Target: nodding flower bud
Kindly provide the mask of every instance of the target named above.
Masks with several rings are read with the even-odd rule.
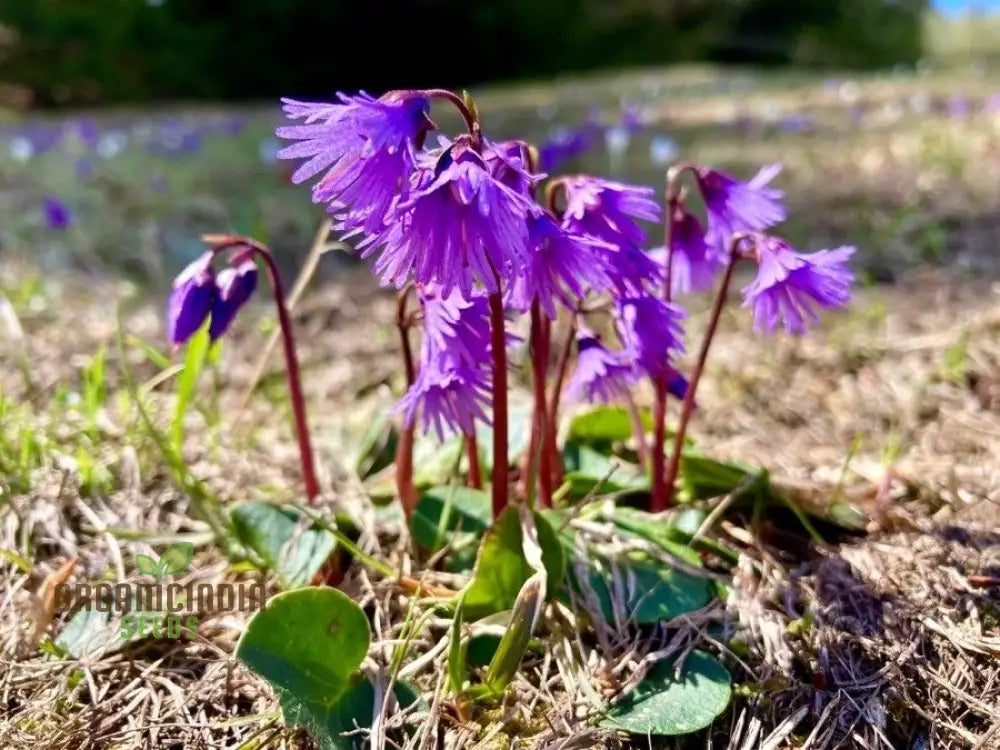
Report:
[[[212,309],[209,333],[212,341],[217,340],[226,332],[239,311],[251,297],[257,286],[258,270],[255,262],[251,258],[246,258],[223,270],[218,275],[216,281],[217,292]]]
[[[211,313],[216,295],[216,287],[212,265],[213,253],[209,251],[205,253],[186,267],[175,279],[168,299],[167,318],[168,338],[173,345],[178,346],[184,343],[199,330]]]

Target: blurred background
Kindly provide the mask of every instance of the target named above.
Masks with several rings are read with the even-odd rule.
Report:
[[[41,264],[118,270],[144,278],[161,278],[197,253],[202,231],[252,232],[293,258],[307,246],[324,212],[310,203],[307,189],[288,186],[289,165],[275,160],[279,96],[330,98],[334,92],[432,86],[469,87],[478,98],[490,135],[523,137],[540,145],[549,171],[587,170],[659,186],[665,166],[679,158],[704,160],[746,175],[762,163],[782,161],[794,219],[788,231],[804,247],[848,240],[863,246],[863,264],[874,280],[888,279],[908,264],[946,259],[976,269],[993,252],[1000,155],[1000,0],[495,0],[462,4],[453,0],[0,0],[0,253],[27,253]]]

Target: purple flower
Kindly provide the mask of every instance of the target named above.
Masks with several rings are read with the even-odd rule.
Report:
[[[495,179],[487,170],[481,156],[474,150],[467,137],[462,137],[442,153],[433,172],[417,175],[418,182],[407,199],[400,201],[391,213],[385,230],[360,244],[365,258],[382,248],[373,268],[384,284],[403,285],[412,273],[417,284],[438,283],[445,296],[457,287],[467,299],[474,285],[479,282],[490,292],[497,292],[499,279],[507,282],[520,273],[528,258],[527,216],[531,205],[529,201]]]
[[[419,368],[415,381],[395,408],[403,412],[407,427],[412,427],[420,411],[422,428],[426,434],[433,427],[440,439],[456,430],[468,435],[474,432],[476,419],[488,423],[485,408],[489,404],[490,386],[490,334],[488,302],[483,294],[466,301],[456,290],[444,296],[438,286],[430,285],[419,290],[424,316],[424,331]]]
[[[594,134],[590,128],[572,130],[564,128],[560,128],[552,133],[548,140],[543,143],[539,150],[539,163],[542,170],[548,172],[554,171],[567,161],[571,161],[587,152],[593,146]]]
[[[635,133],[642,132],[646,126],[646,120],[643,112],[636,104],[627,104],[622,108],[621,124],[631,133]]]
[[[250,257],[221,271],[216,278],[217,289],[211,314],[209,333],[212,341],[219,339],[227,330],[239,311],[250,298],[257,287],[258,273],[256,264]]]
[[[379,231],[397,193],[406,186],[415,165],[415,150],[425,136],[434,126],[428,117],[429,99],[420,91],[392,91],[377,99],[362,92],[355,97],[338,93],[339,103],[313,103],[284,99],[284,112],[289,119],[302,119],[305,124],[278,127],[276,136],[298,142],[281,150],[277,157],[287,159],[308,159],[293,174],[292,181],[297,184],[326,172],[313,190],[313,202],[331,204],[331,210],[341,222],[339,228],[349,233],[358,229],[370,234]]]
[[[213,257],[213,252],[206,252],[184,269],[175,279],[168,299],[167,316],[168,339],[175,346],[181,345],[199,330],[211,313],[216,294],[215,279],[211,264]]]
[[[618,300],[616,319],[619,334],[632,361],[640,370],[656,381],[669,378],[674,371],[670,364],[673,355],[684,352],[682,322],[686,315],[681,308],[653,296],[646,295]]]
[[[618,245],[630,244],[640,246],[646,242],[646,234],[635,220],[639,219],[655,222],[659,221],[661,212],[660,206],[652,197],[654,193],[652,188],[635,186],[584,176],[574,176],[562,181],[566,194],[565,224],[574,231]]]
[[[667,382],[667,387],[668,393],[679,400],[685,400],[689,386],[689,382],[687,378],[677,371],[673,371],[668,375]]]
[[[661,207],[651,198],[654,190],[583,176],[566,178],[563,183],[566,191],[566,205],[563,226],[576,233],[593,237],[608,243],[602,252],[608,277],[620,295],[640,294],[647,283],[654,283],[662,277],[661,267],[640,248],[646,241],[646,233],[635,220],[659,221]]]
[[[446,352],[435,352],[428,358],[422,358],[416,380],[394,409],[403,413],[406,426],[413,427],[420,410],[422,430],[426,433],[433,428],[442,442],[446,435],[456,430],[468,435],[475,434],[475,420],[489,423],[485,408],[489,405],[490,389],[485,370],[462,362]]]
[[[524,196],[530,196],[533,185],[543,179],[547,175],[531,173],[530,169],[531,161],[530,146],[523,141],[513,140],[492,144],[487,144],[483,157],[487,169],[494,178],[517,193]]]
[[[45,217],[46,223],[50,229],[61,230],[67,229],[73,222],[73,215],[71,210],[64,202],[53,196],[46,196],[43,201],[43,212]]]
[[[623,398],[636,380],[635,368],[626,353],[611,351],[603,346],[599,336],[585,328],[581,328],[577,335],[578,354],[576,367],[567,387],[567,397],[570,401],[607,402]]]
[[[671,261],[671,294],[676,295],[706,290],[712,288],[716,274],[723,264],[722,258],[708,245],[700,220],[681,206],[677,206],[673,216],[672,238],[673,254]],[[653,258],[665,269],[666,263],[664,248],[660,247],[650,251],[649,255]]]
[[[423,313],[424,353],[447,352],[468,364],[481,364],[490,362],[491,336],[488,300],[484,294],[478,294],[467,300],[456,289],[447,295],[443,295],[439,286],[431,284],[420,288],[418,294],[421,301]]]
[[[797,253],[784,239],[768,236],[762,236],[757,239],[756,248],[758,271],[755,280],[743,289],[744,307],[751,307],[755,331],[773,332],[782,320],[787,333],[804,334],[808,323],[818,323],[815,307],[829,308],[842,307],[849,303],[853,273],[847,265],[847,259],[855,252],[855,248],[848,246],[806,254]]]
[[[782,170],[780,165],[774,164],[761,169],[753,179],[744,183],[727,173],[706,168],[698,168],[696,174],[707,212],[709,241],[720,254],[728,255],[731,238],[736,233],[743,232],[760,231],[786,219],[786,210],[782,202],[783,191],[765,186]]]
[[[616,252],[616,248],[599,240],[574,233],[558,224],[548,212],[536,207],[529,219],[529,244],[532,248],[526,268],[507,289],[506,305],[520,312],[527,312],[536,298],[551,320],[556,318],[556,301],[570,308],[575,301],[584,297],[588,289],[602,290],[610,285],[605,259],[608,254]]]

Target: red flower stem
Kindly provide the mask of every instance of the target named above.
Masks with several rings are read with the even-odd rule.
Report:
[[[538,440],[535,447],[539,454],[539,504],[543,507],[551,507],[553,490],[552,485],[552,457],[550,447],[549,428],[546,398],[546,379],[548,364],[549,343],[547,339],[547,319],[543,320],[539,302],[536,300],[531,307],[531,332],[532,344],[531,355],[532,361],[535,417],[533,427],[537,422],[538,432]]]
[[[562,462],[556,446],[556,436],[558,424],[559,408],[563,386],[571,357],[576,334],[576,324],[579,311],[575,310],[572,315],[560,353],[556,369],[556,375],[548,407],[547,424],[553,427],[548,433],[549,439],[549,451],[552,462],[553,486],[561,484],[563,472]]]
[[[443,89],[429,89],[424,91],[424,94],[430,98],[444,100],[448,101],[454,105],[464,119],[470,134],[477,138],[481,136],[481,129],[476,114],[468,106],[464,98],[449,90]]]
[[[475,433],[465,436],[465,444],[469,466],[468,483],[470,487],[479,490],[483,488],[477,440]]]
[[[404,423],[395,455],[397,490],[405,517],[408,522],[417,505],[418,497],[413,480],[413,451],[415,439],[415,425],[408,426]],[[411,287],[408,286],[399,292],[397,299],[397,316],[396,323],[399,334],[407,387],[413,386],[416,374],[413,355],[409,337],[410,320],[407,314],[407,303]]]
[[[492,400],[493,422],[493,452],[492,499],[493,518],[496,519],[508,504],[509,481],[508,476],[508,433],[507,374],[505,321],[501,291],[489,295],[491,330],[491,341],[493,360],[493,383]]]
[[[664,382],[654,381],[655,397],[653,418],[654,424],[653,450],[650,459],[652,466],[650,511],[660,512],[666,509],[669,505],[672,492],[664,481],[665,447],[666,437],[666,419],[668,388],[664,378]],[[664,301],[670,302],[672,297],[673,241],[674,214],[677,203],[676,188],[677,172],[670,170],[667,175],[666,194],[666,212],[664,234],[664,245],[666,252],[664,280],[662,292]]]
[[[246,248],[263,261],[270,279],[282,337],[288,385],[300,455],[300,462],[309,506],[315,506],[320,493],[318,481],[316,477],[301,381],[300,368],[297,357],[293,328],[291,323],[280,273],[269,248],[248,237],[233,235],[208,235],[202,237],[203,241],[211,245],[214,256],[230,248]]]
[[[683,403],[680,419],[674,440],[670,463],[666,475],[665,484],[668,500],[672,501],[686,433],[695,401],[695,395],[705,367],[710,346],[715,335],[726,300],[734,269],[740,257],[737,251],[737,245],[744,238],[737,236],[733,241],[729,260],[714,304],[695,367],[692,373]]]
[[[536,360],[539,351],[541,335],[538,316],[538,305],[537,301],[531,306],[531,313],[529,335],[529,350],[532,361],[532,371],[534,394],[529,444],[522,461],[521,474],[522,494],[529,506],[534,505],[536,478],[536,458],[540,450],[541,423],[542,419],[540,400],[538,394],[538,372]]]

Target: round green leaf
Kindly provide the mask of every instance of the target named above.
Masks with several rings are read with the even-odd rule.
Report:
[[[694,651],[684,661],[680,675],[676,675],[674,662],[659,662],[622,702],[610,707],[600,724],[605,727],[619,729],[640,735],[679,735],[691,733],[705,728],[726,709],[731,695],[730,675],[721,663],[706,653]]]
[[[323,750],[361,750],[367,746],[367,735],[355,732],[359,728],[370,728],[374,713],[374,690],[372,684],[361,676],[357,676],[332,706],[322,706],[301,701],[287,691],[280,691],[282,711],[286,725],[304,725]],[[393,693],[400,708],[404,709],[421,699],[419,693],[407,682],[395,682]]]
[[[601,613],[606,621],[612,622],[614,618],[613,596],[621,598],[616,609],[631,615],[637,624],[653,624],[701,608],[710,602],[715,594],[711,579],[691,574],[662,563],[643,553],[637,552],[615,558],[614,564],[626,588],[621,592],[613,583],[613,574],[610,561],[600,558],[588,560],[586,584],[600,602]],[[697,554],[688,548],[675,545],[671,551],[693,567],[699,564]],[[573,588],[580,593],[583,583],[576,578],[577,573],[573,568]]]
[[[370,628],[365,614],[346,594],[334,588],[304,588],[279,594],[269,601],[266,608],[252,618],[236,649],[237,657],[271,684],[287,691],[300,701],[325,706],[332,706],[347,688],[353,675],[366,655],[370,644]]]
[[[253,501],[240,504],[231,511],[232,524],[242,544],[256,552],[266,566],[277,571],[283,587],[295,587],[309,583],[331,554],[335,546],[335,541],[329,533],[318,526],[302,529],[301,517],[297,512],[265,502]]]

